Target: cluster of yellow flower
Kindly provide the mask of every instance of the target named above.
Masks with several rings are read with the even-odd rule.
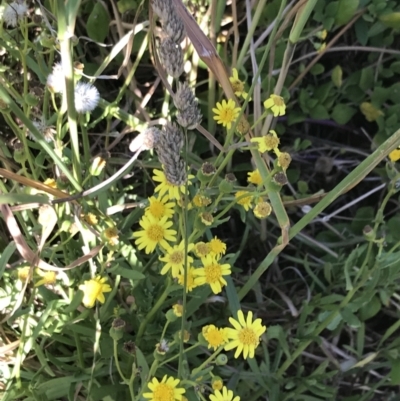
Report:
[[[235,358],[238,358],[242,353],[244,358],[253,358],[261,335],[266,331],[266,327],[262,325],[260,318],[253,320],[253,313],[249,311],[246,318],[240,309],[238,312],[238,319],[230,318],[229,321],[233,327],[219,328],[213,325],[208,325],[202,328],[202,335],[208,344],[208,348],[231,350],[236,348]],[[180,383],[179,379],[165,375],[161,381],[154,377],[148,384],[149,392],[144,393],[143,396],[151,401],[164,401],[185,400],[184,394],[186,390],[182,387],[178,387]],[[240,401],[240,397],[234,395],[232,390],[228,390],[223,384],[222,378],[214,377],[212,381],[212,387],[214,391],[209,397],[211,401]]]
[[[177,231],[171,228],[173,225],[172,218],[176,205],[175,201],[179,200],[185,189],[185,185],[177,186],[168,182],[164,173],[159,170],[154,170],[154,180],[160,183],[155,189],[159,197],[153,196],[149,198],[149,206],[145,209],[145,213],[139,223],[142,229],[132,234],[136,239],[135,243],[139,250],[144,249],[147,254],[154,252],[157,247],[165,254],[158,259],[164,264],[161,270],[162,276],[170,272],[172,276],[179,284],[184,285],[184,265],[188,266],[187,270],[186,291],[192,291],[195,287],[206,284],[210,285],[213,293],[218,294],[227,283],[224,277],[231,274],[230,264],[220,264],[220,260],[226,251],[226,244],[216,237],[207,243],[202,242],[186,244],[184,240],[177,242]],[[201,260],[201,267],[194,267],[194,258],[187,253],[192,253]],[[189,184],[193,176],[189,175]],[[203,204],[198,198],[196,202]]]

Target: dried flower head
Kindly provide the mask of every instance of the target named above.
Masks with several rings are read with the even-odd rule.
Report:
[[[42,120],[32,121],[33,124],[37,129],[43,136],[46,142],[50,142],[54,140],[54,135],[56,132],[55,128],[51,126],[47,126],[45,122]],[[33,135],[31,131],[28,131],[28,135],[31,140],[36,141],[36,137]]]
[[[76,85],[74,93],[75,101],[75,107],[77,112],[80,113],[90,112],[95,109],[100,99],[100,95],[96,87],[95,88],[92,84],[79,81]]]
[[[272,209],[271,205],[267,202],[261,201],[254,207],[253,212],[256,217],[260,219],[263,219],[267,217],[271,214],[272,210]]]
[[[197,104],[193,104],[183,110],[180,110],[177,115],[177,120],[178,124],[185,128],[190,129],[194,129],[197,125],[201,123],[202,118],[202,114]]]
[[[181,19],[177,13],[176,13],[174,5],[171,6],[167,20],[162,20],[163,24],[163,30],[176,44],[180,44],[186,35],[184,25]]]
[[[63,69],[61,63],[55,63],[53,67],[52,72],[47,78],[46,84],[50,91],[54,93],[62,93],[64,90],[64,83],[65,79]]]
[[[3,15],[3,19],[5,23],[8,27],[16,27],[18,23],[18,22],[22,20],[26,14],[28,10],[28,8],[25,2],[17,1],[13,1],[13,2],[7,5],[4,11]]]
[[[162,132],[156,145],[156,150],[163,168],[167,180],[170,184],[177,185],[183,185],[187,179],[187,175],[185,163],[180,157],[180,150],[182,149],[184,142],[183,134],[179,127],[175,124],[167,123],[164,127]]]
[[[181,47],[174,42],[171,38],[167,37],[161,41],[158,49],[159,53],[160,61],[163,66],[168,74],[177,79],[184,71],[184,66],[183,53]]]
[[[158,128],[154,127],[149,127],[134,138],[130,144],[128,149],[132,152],[135,152],[140,149],[145,150],[149,150],[153,149],[157,145],[161,132]]]

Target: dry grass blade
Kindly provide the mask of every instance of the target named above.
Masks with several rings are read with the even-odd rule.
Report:
[[[203,32],[197,23],[184,5],[181,0],[172,0],[176,10],[183,22],[188,36],[202,61],[209,67],[222,87],[227,98],[236,99],[234,92],[230,83],[228,74],[224,65],[217,53],[215,48],[207,36]]]

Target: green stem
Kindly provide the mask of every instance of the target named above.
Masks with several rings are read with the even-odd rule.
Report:
[[[169,288],[171,284],[171,280],[168,276],[164,291],[151,310],[147,314],[145,318],[141,323],[139,327],[138,333],[136,339],[136,345],[139,347],[142,337],[145,331],[147,325],[153,317],[157,311],[161,308],[169,293]]]

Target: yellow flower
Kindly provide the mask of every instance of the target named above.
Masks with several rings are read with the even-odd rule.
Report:
[[[226,250],[226,244],[216,237],[215,237],[207,244],[209,245],[210,253],[211,255],[217,257],[215,258],[220,259],[223,254],[225,254]]]
[[[30,266],[26,266],[17,269],[17,275],[19,280],[24,282],[28,279],[30,278]]]
[[[215,350],[222,345],[223,345],[228,342],[229,338],[228,340],[227,332],[226,328],[222,328],[220,329],[213,325],[207,325],[202,328],[202,332],[203,336],[208,343],[208,349],[212,348]]]
[[[183,268],[185,263],[185,242],[182,240],[179,245],[169,246],[166,248],[166,252],[165,256],[159,258],[159,260],[166,263],[163,267],[160,273],[163,275],[167,274],[170,269],[173,278],[177,278],[179,274]],[[193,259],[191,256],[187,256],[186,259],[187,265],[193,263]],[[189,243],[186,251],[190,252],[194,247],[194,243]]]
[[[238,396],[233,397],[235,396],[234,395],[232,390],[228,390],[225,386],[222,389],[222,394],[219,390],[215,390],[214,394],[209,395],[211,401],[240,401],[240,397]]]
[[[85,222],[90,225],[93,226],[98,224],[98,220],[96,216],[92,213],[87,213],[89,214],[85,214],[84,217]]]
[[[190,292],[195,288],[198,286],[195,282],[195,273],[196,269],[192,266],[187,269],[187,272],[186,292]],[[182,270],[181,272],[177,277],[179,285],[184,286],[184,273]]]
[[[257,144],[259,152],[262,153],[275,149],[279,146],[280,142],[279,138],[278,138],[276,133],[274,130],[270,130],[268,134],[264,136],[260,137],[252,138],[250,141]]]
[[[117,245],[119,241],[119,237],[117,228],[113,227],[108,227],[110,228],[106,228],[102,233],[102,235],[106,242],[112,246],[116,246]]]
[[[149,206],[145,210],[146,214],[150,214],[157,219],[160,219],[165,216],[170,219],[174,213],[175,202],[168,202],[169,198],[168,195],[159,199],[154,196],[149,198]]]
[[[326,48],[326,43],[324,42],[322,43],[318,46],[317,51],[318,53],[322,53]]]
[[[154,173],[153,180],[161,183],[155,188],[154,192],[159,192],[160,197],[167,193],[169,200],[179,200],[181,196],[185,193],[185,184],[180,185],[176,185],[169,182],[166,177],[163,171],[155,169],[154,168],[153,173]],[[188,175],[188,180],[187,185],[192,185],[190,180],[194,178],[194,175]],[[167,198],[163,198],[164,201]]]
[[[194,247],[194,251],[197,257],[203,257],[209,254],[210,252],[210,245],[207,243],[202,242],[198,242]]]
[[[169,247],[168,241],[172,242],[176,241],[176,236],[177,232],[169,228],[174,224],[168,220],[166,216],[159,220],[151,215],[144,215],[139,223],[143,230],[133,233],[133,237],[138,237],[135,242],[139,250],[146,248],[145,249],[145,253],[148,254],[154,251],[157,245],[159,245],[165,249]]]
[[[244,82],[241,81],[238,76],[238,72],[236,68],[232,68],[232,75],[229,79],[234,92],[236,96],[245,98],[246,99],[248,95],[244,90]]]
[[[251,193],[247,191],[238,191],[235,195],[236,200],[238,204],[243,206],[246,211],[248,211],[250,207],[251,209],[252,198]]]
[[[83,291],[84,295],[82,303],[88,308],[92,308],[95,304],[96,300],[100,302],[100,303],[104,303],[105,301],[104,293],[110,292],[111,288],[109,284],[105,284],[107,278],[105,277],[101,278],[100,276],[97,276],[93,279],[84,281],[84,284],[80,285],[79,289]]]
[[[151,401],[172,401],[176,400],[181,401],[182,397],[186,390],[178,387],[180,380],[172,377],[165,375],[161,381],[161,382],[156,378],[153,377],[152,381],[148,385],[150,392],[142,394],[143,396]]]
[[[400,149],[397,149],[393,150],[393,151],[389,153],[389,159],[393,162],[395,162],[399,160],[400,158]]]
[[[233,395],[233,391],[232,390],[228,390],[225,386],[222,389],[222,394],[219,390],[215,390],[214,393],[215,394],[210,394],[210,400],[213,401],[240,401],[240,397],[237,395],[234,399]]]
[[[183,333],[183,342],[186,343],[190,340],[190,332],[186,330],[184,330]],[[181,331],[179,331],[178,334],[178,338],[181,339]]]
[[[371,103],[367,102],[363,102],[360,106],[361,111],[364,115],[367,121],[371,122],[376,121],[379,117],[384,115],[384,113],[373,106]]]
[[[176,303],[178,304],[174,304],[172,307],[174,313],[177,317],[181,317],[183,313],[183,306],[184,305]]]
[[[200,214],[200,218],[203,224],[207,226],[211,226],[214,220],[214,219],[211,213],[207,212],[204,212]]]
[[[50,178],[49,178],[44,181],[44,184],[54,189],[58,188],[57,187],[56,181],[54,179]]]
[[[228,319],[234,328],[227,328],[228,337],[231,341],[223,348],[227,351],[237,348],[234,357],[237,358],[243,351],[243,356],[246,360],[248,357],[253,358],[255,353],[255,349],[258,345],[260,336],[266,331],[266,326],[261,325],[261,319],[255,319],[253,323],[253,313],[249,311],[246,320],[243,313],[240,309],[238,312],[238,320],[231,317]]]
[[[263,201],[261,201],[254,207],[253,212],[256,217],[260,219],[263,219],[267,217],[271,214],[272,210],[272,209],[271,205],[267,202]]]
[[[258,186],[262,184],[263,181],[260,173],[258,169],[248,173],[248,176],[247,181]]]
[[[204,206],[208,206],[213,201],[208,197],[200,194],[196,194],[193,199],[193,204],[197,207],[199,208]]]
[[[215,376],[212,378],[212,382],[211,385],[214,391],[217,390],[221,390],[223,387],[223,381],[219,376]]]
[[[52,284],[56,282],[57,277],[57,273],[54,271],[43,271],[38,268],[35,271],[38,276],[42,277],[41,279],[36,282],[34,286],[37,287],[41,286],[42,285]]]
[[[227,103],[226,100],[222,100],[222,104],[218,102],[216,103],[216,107],[211,110],[216,114],[213,118],[217,121],[218,124],[221,124],[228,129],[231,129],[232,123],[236,120],[238,116],[240,111],[240,107],[234,107],[236,106],[235,102],[230,98]]]
[[[229,264],[219,264],[215,257],[208,255],[201,258],[203,266],[202,268],[199,268],[194,271],[195,278],[194,281],[196,285],[209,284],[214,294],[222,293],[222,286],[228,285],[223,276],[230,275],[231,273],[231,268]]]
[[[280,152],[279,149],[276,149],[274,150],[278,158],[278,160],[277,162],[278,166],[282,167],[283,171],[286,171],[290,164],[292,159],[291,158],[290,154],[286,152]]]
[[[271,109],[272,113],[273,113],[274,117],[281,116],[285,115],[286,106],[282,97],[274,94],[271,94],[269,98],[265,101],[264,102],[264,107],[267,109]]]

